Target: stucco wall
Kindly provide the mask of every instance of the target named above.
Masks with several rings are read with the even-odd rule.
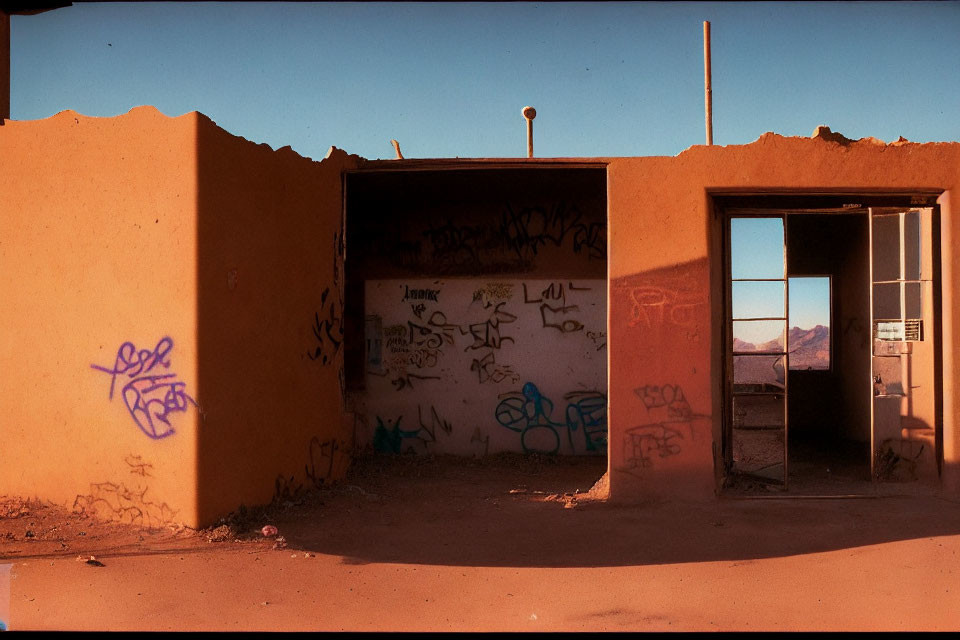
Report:
[[[154,526],[170,522],[202,526],[242,504],[263,503],[342,476],[349,462],[353,428],[342,420],[342,288],[341,171],[356,161],[338,150],[321,163],[234,137],[198,113],[168,119],[153,108],[142,107],[115,118],[89,118],[67,111],[45,121],[7,123],[0,131],[0,299],[0,368],[3,454],[0,493],[35,496],[68,506]]]
[[[606,282],[602,280],[474,279],[412,280],[374,280],[366,282],[366,390],[357,430],[358,444],[378,451],[482,455],[504,451],[604,455],[606,451]]]
[[[352,446],[352,426],[342,420],[343,254],[341,172],[357,160],[338,150],[320,163],[300,156],[288,148],[276,151],[229,134],[202,115],[198,122],[197,297],[198,387],[205,418],[197,434],[199,520],[205,522],[241,503],[256,504],[341,478],[348,467]]]
[[[68,110],[44,121],[8,122],[0,129],[0,332],[0,431],[2,443],[0,493],[43,498],[70,507],[148,525],[196,521],[196,435],[201,416],[193,401],[198,400],[195,261],[197,242],[195,221],[197,190],[195,113],[171,119],[145,106],[118,118],[89,118]]]
[[[960,453],[956,411],[959,390],[954,383],[954,356],[960,344],[955,328],[960,310],[952,300],[960,254],[951,250],[950,238],[958,235],[955,188],[960,180],[960,143],[886,145],[869,139],[849,144],[766,134],[750,145],[719,147],[696,146],[673,158],[660,157],[612,159],[609,165],[610,382],[609,387],[610,488],[613,498],[632,499],[662,495],[704,497],[714,494],[714,456],[720,456],[721,396],[722,267],[717,219],[712,212],[710,193],[751,192],[882,192],[950,191],[939,198],[944,222],[942,287],[944,292],[944,423],[945,479],[948,485],[955,482]]]

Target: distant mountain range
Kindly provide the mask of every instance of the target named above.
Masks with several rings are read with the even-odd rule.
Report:
[[[822,370],[830,368],[830,337],[829,328],[822,325],[818,325],[811,329],[791,328],[789,332],[789,345],[791,370],[806,369]],[[758,383],[773,383],[783,385],[783,365],[776,356],[742,358],[738,359],[735,366],[735,383],[741,384]],[[734,338],[734,352],[771,351],[782,350],[782,341],[778,339],[757,345]]]

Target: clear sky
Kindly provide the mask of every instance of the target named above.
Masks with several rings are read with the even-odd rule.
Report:
[[[147,103],[172,116],[198,109],[230,132],[276,148],[289,145],[302,154],[319,160],[331,144],[369,158],[394,157],[389,139],[397,138],[406,157],[520,157],[526,154],[523,105],[536,106],[535,154],[540,157],[671,155],[704,141],[702,20],[712,22],[714,142],[720,145],[749,143],[767,131],[807,137],[821,123],[852,138],[872,136],[892,142],[900,135],[917,142],[960,140],[960,2],[695,3],[224,3],[83,3],[34,16],[14,16],[11,22],[12,118],[41,119],[68,108],[91,116],[113,116]]]

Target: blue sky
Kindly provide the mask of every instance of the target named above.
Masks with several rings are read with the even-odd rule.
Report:
[[[524,104],[536,106],[535,153],[540,157],[672,155],[704,140],[702,20],[712,22],[714,144],[746,144],[767,131],[807,136],[822,123],[853,138],[872,136],[890,141],[902,135],[914,142],[960,140],[960,2],[759,3],[226,3],[84,3],[34,16],[14,16],[11,22],[12,118],[41,119],[68,108],[92,116],[113,116],[147,103],[172,116],[199,109],[230,132],[276,148],[287,145],[304,155],[320,159],[331,144],[369,158],[394,156],[388,140],[398,138],[406,157],[522,157],[525,153]]]

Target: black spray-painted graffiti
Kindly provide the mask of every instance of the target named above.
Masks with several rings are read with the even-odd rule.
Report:
[[[585,325],[572,318],[566,318],[567,315],[579,310],[578,305],[566,305],[566,291],[587,291],[591,289],[575,287],[572,282],[565,286],[561,283],[552,283],[540,293],[540,297],[532,298],[528,292],[527,285],[523,283],[524,303],[529,304],[539,303],[543,328],[554,328],[563,333],[577,332],[583,329]]]
[[[553,402],[541,394],[535,383],[527,382],[520,393],[510,393],[498,404],[495,414],[498,423],[510,430],[521,434],[521,444],[525,452],[556,453],[560,450],[561,440],[558,429],[566,429],[571,450],[575,450],[573,432],[582,429],[584,435],[585,447],[588,452],[605,452],[607,428],[605,395],[597,391],[571,392],[563,397],[568,402],[565,413],[565,422],[552,420]]]
[[[174,522],[177,512],[164,502],[157,502],[147,498],[148,488],[130,488],[124,483],[103,482],[90,484],[90,493],[86,495],[77,495],[72,507],[74,512],[84,515],[116,520],[149,528],[157,528]]]
[[[320,488],[331,482],[345,471],[350,459],[350,452],[349,447],[344,441],[332,440],[321,441],[317,436],[310,439],[308,454],[308,462],[305,468],[305,476],[316,488]],[[276,490],[283,488],[278,485]]]
[[[545,247],[568,247],[576,256],[584,256],[589,260],[606,258],[605,224],[601,220],[592,221],[574,204],[560,202],[550,206],[516,207],[507,203],[493,224],[484,222],[472,224],[456,223],[448,218],[431,222],[422,235],[426,240],[426,248],[419,242],[407,242],[384,238],[385,248],[393,248],[388,252],[398,256],[404,267],[421,267],[426,264],[450,273],[483,270],[514,271],[518,268],[529,268]]]
[[[685,421],[690,419],[693,414],[690,406],[685,397],[682,389],[675,385],[664,385],[662,386],[642,386],[634,389],[634,393],[641,398],[648,411],[658,408],[666,408],[667,418],[677,421]]]
[[[143,477],[152,477],[152,465],[143,461],[141,456],[131,454],[124,459],[125,463],[130,467],[130,473],[136,475]]]
[[[689,431],[692,439],[694,434],[692,422],[701,416],[694,414],[680,386],[676,385],[648,386],[635,387],[634,392],[643,402],[651,422],[628,429],[624,437],[624,446],[626,466],[623,470],[628,472],[653,466],[656,458],[667,458],[681,453],[685,430]]]
[[[307,355],[313,361],[319,360],[325,365],[332,362],[343,341],[343,328],[341,319],[337,317],[335,306],[331,298],[329,305],[327,303],[331,288],[327,287],[321,295],[321,312],[315,312],[312,330],[318,344]],[[323,313],[323,320],[320,319]]]
[[[402,301],[415,300],[425,300],[437,302],[440,291],[439,289],[416,288],[412,289],[406,284]]]
[[[603,223],[587,221],[577,206],[559,202],[550,209],[540,206],[521,209],[516,211],[508,204],[501,218],[501,233],[507,245],[521,258],[536,256],[540,249],[549,244],[560,248],[568,237],[572,239],[572,249],[575,254],[585,253],[590,259],[602,259],[606,257],[606,242]]]
[[[488,434],[484,435],[481,431],[479,427],[477,427],[471,437],[470,442],[471,444],[476,443],[478,448],[477,455],[486,456],[489,452],[490,435]],[[482,453],[480,452],[479,447],[482,447]]]
[[[476,371],[478,374],[478,380],[481,384],[486,382],[499,383],[509,379],[513,384],[520,380],[520,376],[512,368],[510,365],[498,365],[495,360],[495,355],[493,351],[489,351],[482,359],[473,359],[471,365],[471,371]]]
[[[597,331],[599,332],[588,331],[586,334],[588,338],[593,341],[596,346],[596,350],[599,351],[606,346],[606,332]]]
[[[468,334],[473,337],[474,342],[466,347],[464,351],[485,348],[499,349],[504,341],[514,342],[512,337],[501,336],[499,329],[500,324],[513,323],[518,317],[501,309],[505,302],[497,304],[490,316],[486,321],[469,325],[467,331],[461,330],[462,335]]]
[[[144,349],[138,350],[132,342],[124,342],[119,348],[112,368],[92,364],[91,368],[111,375],[109,397],[112,401],[118,376],[127,379],[121,393],[129,413],[142,432],[152,439],[161,439],[172,435],[175,431],[168,417],[170,413],[186,412],[190,404],[198,406],[195,400],[185,393],[186,384],[177,380],[177,373],[156,373],[161,370],[167,371],[171,365],[169,357],[174,345],[172,338],[163,337],[153,350]]]

